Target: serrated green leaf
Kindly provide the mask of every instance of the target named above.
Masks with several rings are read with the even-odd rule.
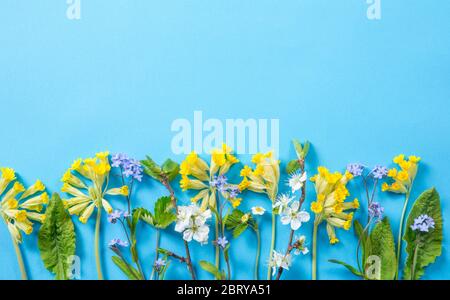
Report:
[[[165,229],[175,221],[176,221],[176,215],[174,212],[174,208],[171,197],[162,197],[157,200],[157,201],[155,205],[154,220],[155,218],[155,226],[156,228]]]
[[[112,259],[113,263],[129,278],[127,279],[134,280],[139,280],[141,279],[138,271],[132,266],[126,262],[121,258],[117,256],[113,256]]]
[[[170,197],[165,196],[158,199],[155,204],[154,213],[150,213],[147,209],[143,208],[138,208],[133,211],[133,220],[137,216],[141,220],[149,225],[159,229],[164,229],[171,225],[176,219],[176,215],[174,209],[173,204]]]
[[[169,181],[170,182],[174,180],[177,176],[179,172],[179,164],[170,159],[168,159],[163,163],[162,168],[162,170],[166,175]]]
[[[397,259],[396,258],[394,237],[391,228],[390,223],[387,217],[382,220],[383,221],[377,223],[372,231],[370,235],[370,239],[371,247],[370,256],[376,256],[380,258],[381,267],[380,274],[380,280],[393,280],[396,274]]]
[[[146,159],[141,161],[142,166],[143,164],[144,171],[146,174],[159,181],[161,181],[162,178],[161,173],[162,175],[162,171],[161,167],[148,156],[146,156]]]
[[[287,174],[291,174],[299,170],[300,168],[300,164],[298,160],[292,160],[287,164],[286,168],[286,172]]]
[[[238,209],[234,209],[232,213],[227,215],[226,218],[225,227],[229,230],[231,230],[234,238],[238,237],[249,227],[256,231],[258,228],[257,224],[254,218],[250,215],[248,216],[248,220],[245,222],[242,221],[242,217],[246,214]]]
[[[350,272],[359,277],[364,277],[357,269],[350,265],[344,262],[338,260],[332,259],[333,260],[329,260],[329,262],[336,264],[342,265],[343,266],[349,270]]]
[[[73,223],[67,211],[65,210],[63,202],[56,192],[52,197],[46,211],[46,218],[39,231],[38,238],[38,247],[40,251],[40,255],[46,268],[55,275],[55,279],[60,280],[68,280],[68,271],[70,267],[69,262],[69,258],[75,254],[76,242],[76,238]]]
[[[144,208],[138,208],[133,211],[133,214],[139,214],[139,218],[146,223],[151,226],[155,226],[155,223],[154,218],[151,212]]]
[[[240,224],[234,228],[233,233],[232,231],[233,237],[234,238],[236,238],[240,236],[248,227],[247,223],[242,223]]]
[[[407,244],[406,250],[408,255],[403,273],[404,279],[410,280],[408,279],[418,280],[424,275],[425,269],[427,266],[435,262],[436,258],[440,256],[442,252],[443,228],[442,209],[441,211],[440,197],[436,189],[432,188],[424,192],[415,202],[408,217],[406,225],[405,233],[403,238]],[[416,218],[424,214],[430,216],[435,221],[435,228],[430,230],[428,233],[420,233],[411,229],[411,225],[413,225]],[[412,267],[415,256],[416,260],[414,272]]]
[[[223,273],[214,265],[206,261],[200,261],[200,267],[207,272],[213,275],[217,280],[221,280],[225,279],[225,277]]]

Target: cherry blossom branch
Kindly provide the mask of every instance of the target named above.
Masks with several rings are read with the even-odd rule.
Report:
[[[178,211],[177,200],[173,189],[166,174],[162,174],[162,178],[161,182],[166,188],[170,194],[172,204],[177,211],[178,214]],[[194,270],[191,258],[188,242],[183,239],[185,247],[186,254],[186,258],[183,258],[182,262],[185,262],[188,266],[188,268],[191,274],[192,280],[196,280],[195,270]]]
[[[295,232],[294,230],[291,230],[290,236],[287,249],[286,252],[285,257],[287,257],[292,251],[294,249],[298,246],[298,240],[293,246],[292,244]],[[303,204],[306,199],[306,181],[305,181],[301,189],[301,193],[299,207],[299,212],[301,209]],[[304,159],[300,159],[298,160],[300,168],[302,175],[305,171],[305,161]],[[280,280],[282,274],[284,269],[281,267],[278,268],[278,273],[276,279],[276,280]]]

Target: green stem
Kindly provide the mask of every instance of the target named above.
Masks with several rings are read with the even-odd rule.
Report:
[[[101,209],[100,206],[97,210],[96,226],[95,231],[95,242],[94,248],[95,246],[95,252],[96,264],[98,276],[98,280],[102,280],[104,279],[102,271],[101,261],[100,250],[100,235],[101,215]]]
[[[398,236],[397,255],[397,264],[395,280],[398,280],[399,276],[399,270],[401,258],[402,240],[402,239],[404,220],[406,213],[410,196],[410,189],[406,194],[405,201],[401,217],[400,223]]]
[[[221,246],[217,245],[215,247],[215,265],[218,270],[220,269],[220,247]],[[216,217],[215,219],[215,235],[216,241],[219,237],[220,233],[219,225],[219,221]]]
[[[24,280],[28,280],[28,278],[22,255],[21,250],[19,245],[14,238],[15,237],[12,237],[15,250],[19,266],[21,274],[21,279]]]
[[[273,261],[272,260],[273,251],[275,250],[276,228],[276,215],[272,213],[272,229],[271,244],[269,258],[269,262]],[[271,270],[270,266],[268,267],[267,280],[271,280],[272,279]]]
[[[313,241],[312,260],[312,280],[317,280],[317,237],[318,225],[315,221],[314,225],[313,234]]]
[[[158,253],[160,241],[160,229],[156,230],[156,253],[154,263],[152,267],[152,271],[151,275],[150,280],[154,280],[155,269],[154,267],[159,257],[159,251]]]
[[[411,280],[415,280],[415,270],[417,262],[418,251],[419,247],[419,243],[417,243],[415,248],[414,253],[412,265],[411,272]]]
[[[259,265],[261,250],[261,241],[259,229],[256,229],[257,243],[257,251],[255,265],[254,276],[255,280],[259,280]]]

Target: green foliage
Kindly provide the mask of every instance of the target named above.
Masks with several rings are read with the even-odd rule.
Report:
[[[292,160],[287,164],[286,168],[286,172],[289,174],[295,172],[300,169],[300,160],[305,160],[309,152],[310,148],[310,144],[307,140],[303,145],[297,140],[293,140],[293,144],[296,152],[297,158],[298,159]]]
[[[134,267],[129,264],[119,256],[113,256],[112,259],[113,263],[129,278],[127,279],[134,280],[141,280],[141,277],[138,271]]]
[[[392,231],[389,220],[387,217],[380,222],[376,224],[370,235],[370,256],[376,256],[380,258],[381,268],[380,276],[379,280],[394,280],[396,273],[397,260],[396,258],[394,237]]]
[[[40,254],[46,268],[55,275],[55,280],[68,280],[68,271],[70,268],[70,257],[75,255],[76,243],[76,238],[73,223],[67,211],[65,210],[63,202],[57,193],[53,194],[53,195],[46,211],[46,218],[39,231],[38,238],[38,247],[40,251]]]
[[[287,165],[286,168],[286,172],[287,174],[291,174],[295,172],[300,169],[300,164],[298,160],[296,158],[295,160],[291,160]]]
[[[168,159],[163,163],[162,168],[162,170],[166,175],[168,177],[169,181],[170,182],[174,180],[178,174],[180,170],[178,163],[177,163],[170,159]]]
[[[424,275],[425,267],[435,262],[436,258],[440,256],[442,252],[443,228],[443,221],[440,201],[440,197],[436,189],[433,188],[426,191],[417,199],[412,208],[407,221],[405,233],[403,238],[407,243],[406,252],[407,250],[408,255],[403,273],[404,279],[410,279],[415,280],[419,279]],[[416,218],[424,214],[428,215],[435,220],[435,228],[430,230],[428,233],[424,232],[418,232],[411,229],[411,225],[413,225]]]
[[[164,229],[171,225],[176,219],[176,215],[174,211],[174,208],[171,197],[162,197],[158,199],[155,205],[154,213],[153,214],[144,208],[138,208],[133,211],[133,216],[137,215],[138,219],[139,219],[152,226],[159,229]]]
[[[343,266],[349,270],[350,272],[359,277],[364,277],[364,275],[362,273],[352,266],[344,262],[338,260],[332,259],[328,261],[335,264],[339,264]]]
[[[360,222],[356,220],[355,222],[354,220],[354,230],[357,237],[361,244],[362,260],[364,262],[366,262],[371,250],[371,241],[368,234],[364,230]],[[363,269],[359,271],[363,272]]]
[[[233,238],[236,238],[240,236],[249,227],[255,231],[259,230],[258,229],[257,223],[251,215],[248,215],[248,220],[245,222],[242,221],[242,219],[245,214],[245,213],[237,209],[235,209],[231,214],[227,214],[226,219],[225,225],[227,229],[232,231]]]
[[[219,270],[216,266],[206,261],[200,261],[200,267],[207,272],[213,275],[215,279],[220,280],[225,280],[226,276],[224,272]]]
[[[179,172],[179,164],[170,159],[168,159],[160,166],[155,162],[148,156],[146,156],[146,159],[141,161],[144,168],[144,172],[151,177],[161,182],[166,178],[170,182],[175,179]]]
[[[376,256],[380,259],[381,267],[379,280],[390,280],[394,279],[396,271],[396,260],[394,239],[388,218],[384,218],[382,221],[376,224],[370,235],[365,231],[361,224],[357,221],[354,222],[355,233],[357,236],[361,244],[362,258],[361,256],[362,265],[359,270],[344,262],[337,260],[330,260],[330,262],[341,265],[348,269],[354,275],[367,279],[366,276],[367,263],[371,257]]]

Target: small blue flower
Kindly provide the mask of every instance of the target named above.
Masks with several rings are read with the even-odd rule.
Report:
[[[411,224],[411,229],[415,231],[424,232],[429,232],[430,229],[435,228],[435,223],[434,219],[429,216],[425,214],[423,215],[421,215],[414,220],[414,224],[412,226]]]
[[[357,177],[362,175],[364,171],[364,166],[362,164],[356,163],[352,163],[347,166],[347,171],[353,175],[353,176]]]
[[[376,179],[383,179],[388,173],[388,169],[386,167],[379,165],[378,166],[374,166],[376,167],[372,170],[371,175]]]
[[[219,237],[216,242],[216,244],[222,248],[222,249],[226,249],[225,248],[229,242],[225,236],[221,237]]]
[[[123,211],[119,210],[115,210],[115,211],[108,215],[108,222],[113,223],[111,224],[115,224],[122,216],[124,214]]]
[[[159,259],[155,261],[154,266],[155,271],[159,273],[163,270],[162,269],[166,266],[166,261],[160,258]]]
[[[378,222],[382,220],[384,211],[384,208],[377,202],[372,202],[369,207],[368,209],[369,215],[372,219],[377,219]]]
[[[122,239],[116,238],[118,239],[114,239],[109,242],[108,246],[112,248],[124,247],[128,247],[129,246],[128,242],[124,241],[120,240]]]
[[[139,182],[142,181],[143,173],[143,168],[140,162],[134,159],[129,158],[126,154],[120,153],[112,156],[111,160],[112,162],[112,166],[115,167],[122,168],[123,172],[123,173],[127,178],[131,177],[134,179],[138,180]]]

